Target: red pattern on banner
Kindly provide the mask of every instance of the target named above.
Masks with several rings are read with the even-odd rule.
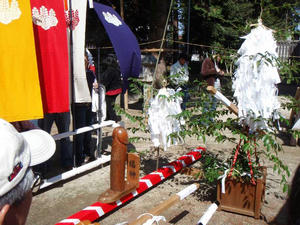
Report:
[[[197,147],[199,148],[193,150],[186,155],[179,158],[179,159],[170,163],[166,166],[155,171],[147,175],[139,180],[146,180],[152,184],[151,187],[157,185],[164,180],[180,171],[184,167],[182,163],[178,160],[183,160],[187,166],[195,162],[201,158],[206,149],[202,147]],[[106,203],[97,202],[91,205],[91,207],[98,207],[102,209],[105,214],[117,208],[135,197],[132,192],[127,195],[123,197],[118,201],[113,203],[106,204]],[[82,221],[85,220],[95,221],[101,217],[96,210],[84,209],[71,216],[67,219],[77,219]],[[137,196],[142,193],[149,189],[146,182],[139,182],[139,188],[135,189]],[[62,221],[55,225],[75,225],[71,222],[66,222]],[[173,166],[176,172],[174,172],[169,166]],[[156,173],[162,173],[163,177],[158,174]],[[119,206],[118,204],[119,201]]]
[[[74,13],[74,10],[72,10],[72,24],[71,29],[74,30],[75,30],[76,26],[78,25],[80,21],[78,9],[77,11],[76,9]],[[70,11],[65,11],[65,18],[67,27],[70,27],[71,20],[70,15]]]

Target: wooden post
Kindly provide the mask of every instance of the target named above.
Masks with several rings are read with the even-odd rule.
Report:
[[[292,109],[291,112],[289,120],[290,124],[290,127],[293,127],[293,123],[298,122],[293,120],[295,120],[295,110]],[[291,134],[290,141],[290,146],[295,146],[297,145],[297,141]],[[295,95],[295,99],[297,102],[300,98],[300,87],[297,87],[296,93]],[[298,104],[297,104],[299,108],[300,108],[300,105]]]
[[[111,161],[110,182],[110,186],[111,190],[116,191],[123,191],[125,187],[125,179],[124,181],[125,173],[125,163],[127,160],[127,152],[128,136],[126,130],[122,127],[118,127],[113,130],[112,138],[113,137],[111,156]]]
[[[120,199],[123,196],[131,192],[135,189],[139,187],[139,176],[140,160],[138,154],[127,154],[128,135],[126,130],[122,127],[118,127],[113,130],[113,136],[112,134],[113,139],[111,155],[110,185],[110,189],[107,190],[99,196],[99,202],[110,203]],[[125,180],[125,164],[127,160],[127,175],[128,181]]]
[[[159,152],[160,148],[158,146],[156,149],[157,153],[156,166],[156,170],[158,170],[159,163],[160,153]]]

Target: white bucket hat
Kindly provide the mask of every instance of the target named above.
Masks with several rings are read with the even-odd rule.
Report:
[[[54,154],[56,146],[54,140],[51,135],[44,131],[39,129],[35,129],[28,131],[19,133],[11,124],[4,120],[0,118],[0,196],[2,196],[13,188],[21,181],[25,174],[28,167],[36,165],[46,161]]]

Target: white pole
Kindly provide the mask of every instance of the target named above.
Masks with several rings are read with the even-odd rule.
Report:
[[[111,126],[116,123],[114,122],[116,121],[109,120],[108,121],[104,121],[100,123],[102,124],[95,124],[88,126],[77,129],[73,131],[61,133],[62,134],[53,135],[54,140],[59,140],[70,136],[79,134],[83,133],[97,129],[104,127]]]
[[[91,162],[63,173],[56,176],[48,179],[43,179],[42,184],[39,189],[42,189],[54,184],[63,180],[65,180],[89,170],[97,167],[98,166],[110,161],[111,157],[105,155],[101,155],[100,157],[95,160]],[[62,134],[53,135],[54,140],[59,140],[70,136],[79,134],[98,129],[104,127],[111,126],[116,123],[115,122],[110,120],[108,121],[104,121],[100,123],[102,124],[95,124],[85,127],[80,128],[73,131],[61,133]]]
[[[209,221],[217,209],[219,205],[219,203],[217,200],[216,202],[210,205],[210,206],[198,222],[197,225],[206,225]]]
[[[110,161],[111,160],[111,156],[101,155],[101,157],[96,159],[96,160],[81,166],[80,167],[74,168],[71,170],[63,173],[54,177],[48,179],[44,179],[42,184],[40,187],[40,189],[42,189],[54,184],[60,181],[68,179],[74,176],[82,173],[91,169],[95,168],[100,165]]]

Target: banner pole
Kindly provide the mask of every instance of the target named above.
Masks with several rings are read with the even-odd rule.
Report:
[[[100,83],[101,79],[100,70],[100,49],[98,46],[97,51],[97,73],[98,91],[98,109],[97,113],[98,117],[98,123],[100,124],[102,120],[103,114],[101,110],[102,109],[101,104],[102,93],[100,90]],[[99,128],[97,131],[98,140],[97,151],[97,158],[100,158],[102,154],[102,128]]]
[[[75,94],[74,85],[74,71],[73,52],[73,38],[72,25],[73,21],[72,14],[72,0],[69,0],[69,17],[70,21],[69,28],[69,42],[70,60],[70,67],[71,93],[71,106],[72,122],[72,126],[73,132],[76,128],[75,123],[76,118],[75,117],[75,111],[74,92]],[[73,167],[76,167],[76,147],[75,143],[76,135],[74,135],[73,138],[73,146],[72,144],[73,151],[72,155],[73,159]]]

